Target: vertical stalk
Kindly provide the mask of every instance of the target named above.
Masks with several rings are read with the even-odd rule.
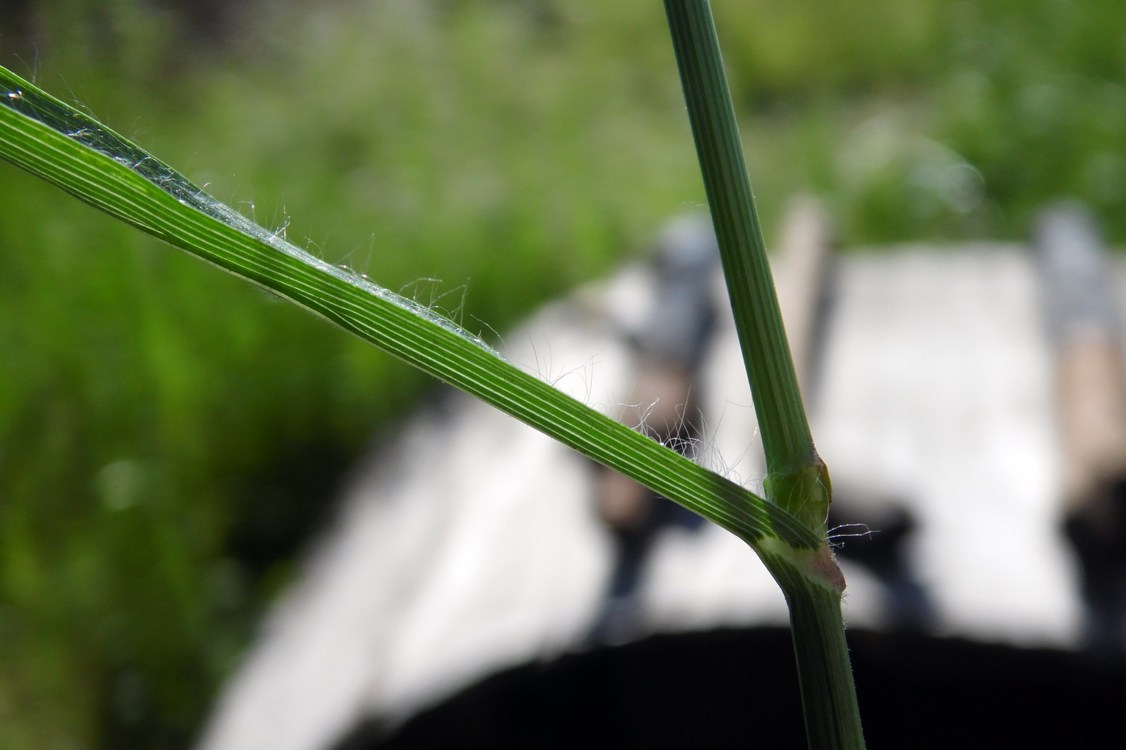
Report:
[[[765,486],[767,496],[814,528],[823,528],[832,493],[828,473],[814,446],[785,332],[744,159],[736,121],[709,3],[705,0],[666,0],[665,6],[702,173],[720,250],[738,335],[762,437],[767,471]]]
[[[810,577],[808,571],[795,566],[792,556],[760,552],[760,556],[784,592],[789,611],[808,746],[813,750],[863,750],[865,746],[841,611],[841,590],[825,581]],[[809,560],[815,570],[821,564],[835,565],[825,550]]]
[[[665,7],[747,373],[762,437],[767,464],[766,497],[789,511],[823,538],[831,490],[827,471],[814,446],[791,357],[747,173],[711,11],[708,0],[665,0]],[[864,748],[864,744],[840,607],[844,583],[826,541],[815,550],[798,550],[779,540],[762,541],[756,549],[785,594],[790,613],[808,741],[811,748]]]
[[[665,2],[686,101],[721,254],[746,369],[752,387],[768,460],[782,466],[807,463],[812,440],[782,323],[757,212],[754,205],[734,113],[708,2],[671,0]]]

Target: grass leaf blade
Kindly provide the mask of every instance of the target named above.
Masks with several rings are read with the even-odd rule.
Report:
[[[479,398],[587,456],[626,475],[728,529],[755,547],[759,539],[780,537],[793,547],[814,548],[820,540],[797,519],[734,483],[704,469],[654,441],[597,412],[507,362],[479,340],[413,302],[312,256],[211,198],[176,171],[111,130],[0,67],[0,157],[43,178],[92,205],[148,233],[292,301],[445,382]]]

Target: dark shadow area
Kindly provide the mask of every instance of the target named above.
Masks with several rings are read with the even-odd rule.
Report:
[[[244,572],[258,582],[276,571],[276,567],[295,560],[310,541],[326,527],[338,505],[336,501],[342,491],[348,467],[358,459],[344,447],[325,441],[310,441],[305,443],[281,447],[275,460],[242,477],[236,495],[238,502],[232,514],[232,522],[224,543],[224,551],[241,565]]]
[[[524,666],[499,673],[420,714],[389,736],[384,725],[373,719],[336,744],[336,750],[396,750],[465,747],[572,748],[805,747],[789,632],[775,628],[656,636],[629,645],[566,656],[548,664]],[[869,748],[1108,748],[1121,746],[1120,712],[1126,692],[1126,670],[1121,662],[1113,665],[1070,652],[982,644],[965,640],[853,631],[849,635],[860,704]]]

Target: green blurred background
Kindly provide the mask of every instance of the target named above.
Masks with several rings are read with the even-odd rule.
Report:
[[[0,748],[187,747],[312,532],[327,519],[344,471],[436,387],[425,378],[321,322],[110,220],[6,164],[0,169]],[[661,7],[657,0],[411,0],[223,3],[218,0],[1,0],[0,62],[135,139],[223,200],[323,257],[439,307],[490,339],[540,302],[637,254],[664,219],[704,201]],[[828,200],[849,246],[927,239],[1024,238],[1036,208],[1057,196],[1078,196],[1095,211],[1112,243],[1126,242],[1126,34],[1120,1],[717,0],[714,4],[747,143],[749,165],[769,235],[788,196],[812,190]]]

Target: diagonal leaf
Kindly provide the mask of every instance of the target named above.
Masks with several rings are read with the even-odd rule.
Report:
[[[115,132],[0,67],[0,157],[43,178],[101,210],[175,246],[292,301],[445,382],[475,396],[596,461],[618,471],[724,527],[761,552],[764,545],[776,551],[779,537],[792,547],[814,549],[823,542],[793,515],[566,395],[504,360],[483,342],[417,304],[314,257],[215,200],[176,171]]]

